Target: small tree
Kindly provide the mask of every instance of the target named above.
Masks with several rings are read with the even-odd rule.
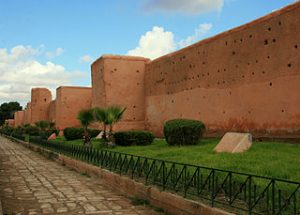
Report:
[[[81,124],[84,130],[84,145],[90,145],[90,137],[88,131],[88,127],[94,120],[94,118],[93,111],[90,109],[86,110],[81,110],[78,115],[78,117],[77,117]]]
[[[119,106],[111,106],[105,109],[101,108],[95,108],[93,109],[94,115],[96,121],[103,125],[103,137],[105,144],[107,141],[107,127],[109,127],[109,138],[111,138],[113,129],[113,125],[117,122],[120,121],[126,109]]]
[[[112,135],[113,127],[114,124],[121,120],[124,112],[125,112],[126,108],[123,108],[119,106],[112,106],[107,108],[107,118],[109,119],[107,119],[109,126],[109,135]]]
[[[41,138],[46,138],[47,134],[46,134],[50,127],[50,122],[45,120],[43,120],[41,121],[35,122],[36,127],[38,127],[40,131],[40,134]]]

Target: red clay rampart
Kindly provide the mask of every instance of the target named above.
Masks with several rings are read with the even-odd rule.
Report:
[[[145,76],[146,112],[146,129],[153,131],[158,135],[162,135],[163,125],[166,120],[177,118],[190,118],[202,120],[207,126],[209,133],[223,133],[227,131],[249,131],[254,134],[283,135],[300,135],[300,26],[300,1],[276,12],[237,28],[223,33],[157,59],[147,64]]]
[[[92,73],[93,102],[92,107],[101,107],[103,108],[112,105],[119,105],[127,108],[121,121],[116,125],[115,130],[121,130],[144,129],[145,109],[145,86],[144,81],[145,63],[149,61],[149,59],[138,57],[120,56],[104,55],[93,63],[91,67]]]
[[[50,90],[49,90],[45,88],[33,88],[31,91],[31,123],[33,124],[36,122],[43,120],[49,120],[49,106],[52,99],[51,93]]]
[[[90,109],[92,101],[92,89],[89,87],[80,87],[66,86],[62,86],[57,88],[56,92],[55,111],[55,120],[56,126],[60,131],[67,127],[80,127],[80,124],[77,118],[79,112],[84,109]],[[51,115],[53,118],[53,111],[51,107]]]

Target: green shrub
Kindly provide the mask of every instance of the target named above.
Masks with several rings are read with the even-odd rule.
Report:
[[[97,136],[101,131],[102,130],[94,129],[88,129],[88,132],[91,138],[93,138]]]
[[[118,132],[114,133],[115,143],[118,145],[124,146],[137,145],[147,145],[152,143],[154,139],[154,135],[150,132],[146,131],[125,131],[123,132]]]
[[[2,133],[6,135],[10,136],[14,130],[14,128],[7,125],[4,125],[1,129],[1,133]]]
[[[63,132],[64,132],[64,137],[65,135],[66,140],[71,140],[82,139],[83,137],[83,132],[84,134],[83,128],[81,128],[67,127],[69,128],[65,128]]]
[[[11,135],[15,137],[19,137],[24,135],[24,128],[20,126],[16,127],[18,128],[14,128],[11,134]]]
[[[205,126],[201,121],[186,119],[172,119],[174,120],[167,121],[164,126],[164,135],[166,140],[169,145],[194,145],[198,143],[202,136],[205,130]]]
[[[38,127],[30,125],[26,125],[25,127],[24,125],[24,134],[27,134],[31,136],[38,136],[40,131]]]

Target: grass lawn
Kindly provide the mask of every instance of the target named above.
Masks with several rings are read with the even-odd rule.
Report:
[[[132,146],[126,147],[118,146],[108,150],[149,157],[184,163],[217,168],[265,176],[296,181],[300,181],[300,145],[277,142],[254,142],[252,148],[246,152],[237,154],[223,153],[214,153],[213,149],[218,143],[219,139],[203,139],[198,145],[181,147],[175,146],[168,146],[164,139],[156,139],[151,145],[145,146]],[[82,140],[66,141],[61,137],[54,141],[60,142],[62,141],[67,144],[83,145]],[[93,140],[92,143],[95,148],[103,148],[99,140]]]

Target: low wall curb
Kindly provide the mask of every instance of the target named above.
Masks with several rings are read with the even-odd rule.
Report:
[[[153,186],[149,186],[125,176],[120,175],[101,168],[66,156],[43,148],[36,145],[13,138],[8,136],[3,136],[26,147],[33,151],[38,152],[45,157],[49,159],[53,160],[62,165],[70,168],[77,171],[77,172],[87,174],[94,177],[103,179],[107,185],[114,190],[128,197],[134,197],[148,200],[150,204],[156,207],[164,209],[164,211],[170,213],[174,215],[235,215],[232,213],[230,213],[218,208],[214,208],[199,202],[184,198],[178,195],[165,191],[160,191],[157,187]]]

